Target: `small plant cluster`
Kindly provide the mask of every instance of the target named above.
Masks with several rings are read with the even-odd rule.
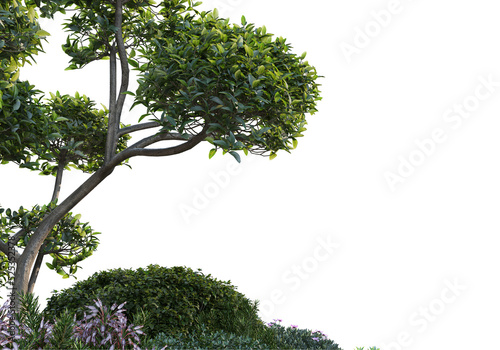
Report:
[[[328,339],[327,335],[319,330],[312,331],[308,329],[299,329],[297,325],[292,325],[289,327],[285,327],[281,325],[282,319],[274,319],[273,321],[267,324],[274,334],[276,341],[277,349],[318,349],[341,350],[341,348],[332,340]]]
[[[120,349],[131,348],[135,350],[140,350],[138,344],[140,340],[139,335],[144,334],[141,330],[142,326],[134,326],[127,323],[127,319],[124,315],[124,304],[118,305],[114,304],[108,309],[100,300],[96,300],[93,306],[88,306],[89,316],[85,313],[82,320],[76,321],[76,315],[72,316],[67,309],[53,324],[47,321],[39,311],[38,298],[30,294],[21,294],[20,301],[20,311],[12,314],[7,301],[0,309],[0,345],[5,349],[74,349],[78,350],[98,348]]]
[[[300,329],[295,325],[286,328],[279,324],[280,320],[276,320],[266,325],[266,329],[256,339],[248,336],[238,335],[222,331],[211,331],[203,326],[195,331],[188,334],[168,335],[164,333],[160,333],[156,337],[145,342],[143,346],[148,349],[156,347],[157,348],[164,347],[182,350],[193,349],[201,350],[218,349],[269,350],[294,349],[318,349],[343,350],[333,341],[328,339],[326,335],[320,331],[313,331],[305,329]]]

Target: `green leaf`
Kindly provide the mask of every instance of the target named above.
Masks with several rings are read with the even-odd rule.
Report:
[[[251,74],[248,75],[248,80],[251,86],[253,87],[254,81],[256,80],[254,76]]]
[[[270,156],[269,157],[270,160],[272,160],[276,158],[277,156],[278,155],[274,152],[271,152]]]
[[[236,141],[234,134],[231,132],[230,131],[228,140],[231,145],[233,145]]]
[[[21,105],[21,101],[18,99],[16,99],[16,103],[15,101],[13,108],[13,111],[17,111],[20,107]]]
[[[51,35],[51,34],[44,30],[41,29],[39,30],[34,34],[37,36],[42,37],[46,37]]]
[[[241,163],[241,159],[239,154],[235,151],[230,151],[229,153],[239,162],[237,163]]]
[[[219,98],[215,96],[211,96],[213,97],[210,97],[210,99],[220,105],[224,105],[224,102]]]
[[[253,57],[253,51],[249,46],[245,44],[244,47],[245,50],[248,55],[248,56]]]
[[[213,143],[214,144],[221,147],[226,148],[228,147],[228,145],[226,141],[224,140],[214,140]]]
[[[257,73],[258,75],[262,75],[265,71],[265,66],[262,65],[258,67]]]
[[[204,110],[201,106],[197,105],[198,106],[193,106],[191,107],[191,111],[204,111]]]
[[[210,159],[216,154],[217,150],[216,148],[212,149],[211,149],[209,153],[209,159]]]
[[[128,63],[135,68],[138,68],[139,67],[139,63],[135,60],[131,59],[133,58],[128,58]]]
[[[20,70],[17,70],[11,78],[12,83],[13,82],[16,82],[18,79],[20,75]]]

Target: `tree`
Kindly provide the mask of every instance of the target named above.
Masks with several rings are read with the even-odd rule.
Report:
[[[13,239],[24,251],[15,253],[16,271],[14,281],[14,290],[26,292],[31,289],[43,254],[51,254],[55,260],[49,266],[65,276],[75,273],[76,263],[91,254],[96,242],[75,239],[92,234],[89,228],[69,212],[120,165],[133,157],[164,157],[184,153],[204,141],[213,145],[208,157],[213,157],[219,149],[240,161],[240,152],[275,157],[279,150],[292,151],[305,130],[305,115],[316,113],[316,102],[320,99],[315,68],[291,51],[291,46],[281,37],[274,39],[265,27],[257,28],[243,17],[240,24],[230,24],[228,20],[218,17],[217,11],[198,11],[192,0],[165,0],[157,4],[149,0],[24,0],[9,0],[6,5],[0,5],[0,51],[1,67],[0,160],[56,177],[53,196],[49,205],[30,210],[8,211],[2,219],[2,254],[8,254],[6,239]],[[70,58],[68,69],[81,69],[97,60],[109,59],[109,107],[100,110],[84,95],[71,96],[51,93],[48,101],[38,96],[42,93],[27,82],[19,80],[19,69],[41,50],[41,41],[49,34],[40,28],[36,18],[40,15],[51,19],[56,12],[66,13],[70,8],[72,15],[64,25],[69,34],[63,49]],[[93,174],[63,201],[57,200],[63,171],[71,167]],[[143,105],[146,111],[135,125],[122,125],[120,119],[126,97],[134,99],[132,107]],[[131,69],[137,72],[139,88],[134,92],[128,90]],[[148,130],[151,134],[128,146],[131,133]],[[65,244],[70,246],[66,259],[54,253]],[[69,273],[61,272],[62,266],[70,266]]]

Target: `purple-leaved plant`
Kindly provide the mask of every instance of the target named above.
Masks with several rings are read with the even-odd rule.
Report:
[[[144,334],[141,330],[142,326],[135,326],[128,324],[123,307],[125,303],[118,306],[114,304],[109,309],[98,299],[93,306],[86,306],[91,311],[89,315],[84,314],[83,320],[76,322],[76,315],[73,319],[74,328],[71,336],[74,341],[88,346],[101,348],[108,345],[110,350],[119,349],[124,350],[127,345],[135,350],[140,350],[138,344],[140,340],[138,334]],[[20,313],[14,315],[11,311],[9,300],[0,307],[0,345],[2,349],[36,349],[51,348],[50,343],[54,325],[44,320],[38,311],[38,299],[31,295],[21,296],[22,307]]]
[[[75,333],[76,337],[82,340],[86,345],[101,346],[109,344],[111,350],[118,348],[124,350],[126,345],[132,345],[134,350],[141,350],[137,344],[140,340],[138,334],[144,334],[141,330],[142,326],[137,326],[127,325],[127,319],[124,313],[123,307],[125,302],[119,305],[113,304],[109,310],[99,299],[95,301],[95,306],[87,306],[90,312],[90,315],[84,314],[83,320],[77,322],[75,329]]]

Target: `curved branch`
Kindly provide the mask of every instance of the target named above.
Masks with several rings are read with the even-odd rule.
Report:
[[[129,134],[133,132],[144,130],[152,128],[158,127],[161,125],[156,122],[147,122],[149,123],[138,124],[122,128],[119,130],[117,136],[118,138],[124,135]]]
[[[125,160],[137,156],[148,156],[157,157],[175,155],[191,149],[201,142],[204,141],[207,136],[207,132],[209,128],[209,124],[207,123],[199,134],[192,136],[185,142],[179,145],[166,148],[152,149],[142,148],[160,141],[169,140],[185,140],[185,138],[181,138],[179,134],[160,134],[149,137],[142,140],[118,154],[113,160],[113,163],[119,164]]]
[[[128,148],[133,149],[144,148],[152,144],[162,141],[168,141],[172,140],[181,141],[186,141],[190,140],[193,136],[191,136],[187,139],[181,136],[181,134],[177,133],[166,133],[162,134],[156,134],[145,138],[137,142],[133,145]]]

